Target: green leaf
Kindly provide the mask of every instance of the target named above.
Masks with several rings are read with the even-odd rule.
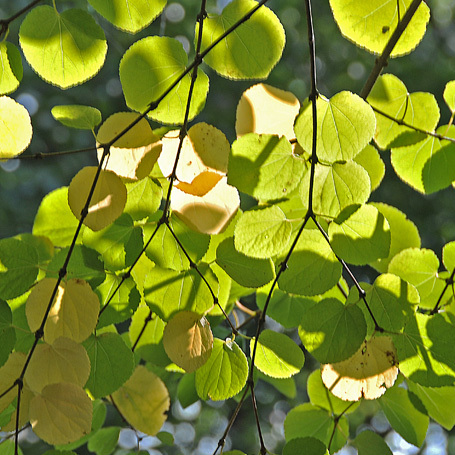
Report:
[[[420,248],[420,237],[417,228],[413,222],[407,219],[406,215],[396,208],[383,203],[370,203],[375,207],[383,214],[389,223],[391,236],[390,249],[388,257],[383,259],[381,259],[369,264],[377,270],[383,273],[387,271],[388,265],[393,257],[398,253],[403,250],[411,247]]]
[[[287,220],[286,216],[280,208],[274,205],[274,206],[244,212],[235,225],[234,240],[236,250],[248,256],[256,258],[268,258],[282,252],[290,243],[292,228],[291,222]]]
[[[271,200],[281,198],[296,188],[304,174],[306,169],[304,160],[293,154],[292,146],[284,135],[280,138],[274,135],[249,133],[236,140],[232,145],[228,168],[228,183],[236,187],[241,191],[261,200]]]
[[[316,142],[318,159],[326,163],[334,163],[338,161],[350,161],[366,146],[373,136],[376,123],[374,113],[369,105],[357,95],[347,91],[343,91],[328,99],[320,95],[316,100],[318,133]],[[312,149],[313,128],[312,117],[312,103],[307,100],[302,106],[300,113],[296,119],[294,128],[298,142],[309,153]]]
[[[455,424],[455,415],[452,411],[455,405],[455,387],[440,387],[432,388],[423,386],[407,380],[409,390],[419,397],[426,409],[430,417],[449,431],[452,429]]]
[[[349,414],[355,411],[360,404],[360,401],[356,402],[342,400],[331,393],[322,382],[320,369],[314,371],[309,375],[307,383],[307,391],[310,401],[313,405],[324,409],[337,415],[344,414]]]
[[[274,378],[266,375],[258,370],[255,370],[255,377],[264,381],[272,385],[275,389],[286,397],[292,399],[296,397],[297,393],[296,381],[294,377],[286,378]]]
[[[98,455],[109,455],[116,449],[121,427],[114,426],[116,427],[106,427],[102,428],[89,439],[87,447],[90,452],[94,452]]]
[[[181,43],[175,39],[167,37],[149,36],[134,43],[125,53],[120,63],[120,78],[126,102],[131,109],[140,112],[145,111],[151,103],[158,99],[182,74],[188,62],[188,57]],[[188,73],[153,111],[148,114],[151,118],[162,123],[179,124],[183,122],[191,77]],[[198,68],[198,75],[194,88],[189,115],[189,121],[201,111],[204,106],[209,84],[208,78],[202,70]]]
[[[176,239],[172,234],[170,228],[172,230],[187,253],[193,262],[197,263],[207,251],[211,236],[194,231],[174,215],[171,215],[169,222],[169,228],[165,225],[161,225],[154,239],[148,246],[146,250],[146,254],[157,266],[178,271],[187,270],[190,268],[190,263]],[[150,218],[143,227],[144,233],[144,238],[148,240],[155,230],[159,219],[161,218],[161,212],[158,212],[154,217]]]
[[[319,440],[315,438],[311,437],[306,437],[304,438],[294,438],[287,442],[283,448],[283,455],[294,455],[300,453],[305,453],[305,455],[328,455],[328,451],[323,443]]]
[[[133,34],[138,32],[149,25],[163,10],[168,0],[155,0],[151,3],[146,0],[115,0],[111,1],[101,0],[89,0],[90,5],[101,15],[119,29]]]
[[[444,246],[442,252],[442,257],[443,263],[446,269],[451,272],[455,269],[455,240],[454,242],[450,242],[445,245]]]
[[[174,444],[174,438],[173,434],[164,431],[160,431],[156,436],[162,443],[169,446],[173,446]]]
[[[444,100],[452,113],[455,111],[455,80],[451,81],[449,81],[446,85],[444,90],[443,95]]]
[[[422,404],[417,396],[405,389],[398,387],[392,387],[386,392],[384,396],[379,399],[379,403],[382,409],[393,429],[399,433],[406,441],[418,447],[420,447],[424,442],[429,423],[429,418]]]
[[[7,301],[12,312],[12,323],[15,329],[16,342],[15,345],[15,351],[28,353],[34,342],[35,338],[34,333],[30,330],[25,312],[26,302],[31,291],[29,291],[15,299]]]
[[[68,187],[62,187],[46,195],[42,200],[35,218],[33,228],[33,234],[39,236],[44,236],[49,238],[55,246],[60,247],[69,246],[74,236],[74,233],[78,225],[78,221],[69,207],[68,202]],[[81,243],[81,235],[76,242]]]
[[[245,287],[250,287],[255,288],[260,287],[270,282],[274,277],[274,273],[273,262],[269,259],[260,259],[248,257],[236,250],[234,246],[234,239],[231,237],[226,239],[218,246],[216,256],[216,262],[229,276],[239,284]]]
[[[266,79],[281,57],[285,42],[285,35],[284,30],[278,18],[269,8],[262,6],[249,18],[247,22],[241,25],[219,43],[205,56],[204,61],[220,75],[229,79]],[[220,15],[211,15],[204,20],[203,29],[201,51],[203,51],[211,45],[227,30],[246,15],[258,5],[257,1],[251,0],[234,0],[227,5]],[[197,28],[195,36],[199,36]]]
[[[90,376],[85,386],[95,398],[100,398],[111,394],[124,384],[127,379],[131,376],[134,366],[134,357],[132,351],[127,346],[120,335],[111,332],[109,333],[104,333],[98,336],[93,335],[84,342],[84,346],[87,351],[91,364],[91,369]]]
[[[367,326],[361,309],[356,305],[346,305],[334,298],[329,298],[321,301],[307,310],[304,314],[299,327],[299,335],[305,348],[321,363],[329,363],[338,362],[346,359],[353,355],[359,348],[365,339]]]
[[[8,304],[4,301],[0,299],[0,367],[5,363],[14,347],[16,342],[16,336],[15,329],[12,324],[12,312]]]
[[[276,332],[272,330],[267,329],[261,332],[257,346],[255,358],[255,365],[260,371],[269,376],[276,378],[288,378],[298,373],[303,366],[305,360],[303,352],[297,344],[290,338],[284,334]],[[253,337],[250,342],[250,353],[253,352],[255,341]]]
[[[393,335],[393,341],[396,346],[401,374],[410,380],[426,387],[432,387],[451,386],[455,384],[455,354],[452,341],[455,336],[455,327],[440,314],[436,314],[432,316],[417,313],[409,316],[405,323],[402,333]]]
[[[343,216],[344,212],[339,216],[340,220],[336,220],[330,224],[328,232],[330,239],[331,246],[336,254],[347,262],[356,265],[364,265],[379,258],[385,258],[389,254],[390,242],[390,228],[388,223],[384,216],[374,207],[370,205],[362,205],[352,213],[346,213],[347,216]],[[353,211],[348,208],[349,212]]]
[[[15,45],[6,41],[0,42],[0,94],[9,94],[17,89],[23,76],[23,70],[20,52]]]
[[[11,299],[19,296],[25,292],[34,283],[38,273],[38,255],[34,247],[23,241],[13,238],[0,239],[0,296],[5,299]]]
[[[382,53],[386,45],[397,27],[398,23],[405,14],[412,0],[401,0],[397,2],[393,0],[371,0],[367,2],[353,2],[349,0],[329,0],[335,20],[344,36],[362,48],[376,54]],[[410,53],[421,41],[425,33],[430,14],[428,6],[422,2],[392,51],[391,57],[397,57]]]
[[[189,373],[183,375],[179,382],[177,390],[177,397],[182,407],[185,408],[198,401],[199,399],[196,389],[195,382],[195,372]]]
[[[439,119],[439,108],[435,98],[432,94],[420,92],[409,94],[406,87],[402,81],[392,74],[386,74],[379,77],[376,82],[367,99],[375,111],[377,124],[376,126],[375,141],[381,149],[385,149],[394,139],[404,132],[413,131],[408,127],[396,123],[402,121],[408,124],[426,131],[433,131],[438,123]],[[380,114],[380,112],[387,114],[388,117]]]
[[[240,392],[245,385],[248,374],[248,363],[244,353],[234,341],[228,338],[224,341],[215,337],[213,345],[212,353],[208,361],[200,368],[196,371],[195,382],[198,395],[205,400],[209,398],[215,401],[224,400],[233,396]]]
[[[309,403],[304,403],[292,409],[287,415],[284,423],[285,437],[287,442],[296,438],[313,437],[319,440],[329,447],[330,453],[334,453],[341,449],[346,443],[349,432],[349,427],[348,422],[345,416],[341,417],[336,424],[329,412],[316,407]],[[333,426],[336,425],[335,432]]]
[[[313,208],[316,213],[325,216],[335,218],[342,210],[348,206],[356,204],[364,204],[369,198],[371,191],[371,185],[369,176],[366,170],[354,161],[348,161],[344,163],[335,163],[329,166],[317,164],[315,168],[315,172],[313,194]],[[308,171],[303,178],[300,187],[300,195],[304,204],[307,206],[309,201],[310,175]]]
[[[106,269],[112,271],[117,271],[125,268],[131,266],[141,252],[143,247],[143,243],[142,232],[140,227],[135,226],[131,217],[127,214],[123,214],[118,218],[105,228],[98,231],[93,231],[90,229],[85,229],[83,236],[83,244],[99,252],[104,263]]]
[[[0,444],[0,451],[1,455],[15,455],[15,441],[12,439],[4,439]],[[18,455],[23,455],[22,449],[18,445]]]
[[[155,266],[149,273],[144,282],[144,296],[145,300],[151,309],[159,315],[163,320],[168,321],[174,313],[184,310],[191,311],[199,314],[203,314],[209,310],[214,304],[212,295],[207,285],[202,279],[195,269],[179,272],[165,269]],[[216,278],[207,264],[199,264],[198,269],[207,281],[216,297],[219,286]]]
[[[72,128],[93,130],[102,120],[101,112],[94,107],[82,105],[59,105],[53,107],[51,111],[53,117],[58,121],[64,125]]]
[[[163,190],[160,184],[155,180],[147,176],[146,178],[133,182],[125,184],[127,191],[127,201],[125,206],[124,213],[128,213],[132,218],[134,220],[140,220],[154,214],[158,209],[160,205],[163,193]]]
[[[38,256],[38,262],[39,266],[43,266],[53,257],[55,250],[53,245],[50,240],[46,237],[42,236],[37,236],[28,233],[20,234],[14,237],[25,242],[35,249]]]
[[[312,230],[304,229],[288,262],[288,267],[285,273],[282,274],[278,280],[278,285],[281,290],[291,293],[310,296],[320,294],[332,288],[337,283],[341,276],[342,267],[324,237],[317,230]]]
[[[370,430],[364,430],[359,434],[352,443],[358,450],[358,455],[393,455],[389,447],[381,436],[374,432]]]
[[[358,153],[354,159],[355,162],[363,167],[368,173],[370,178],[371,184],[371,192],[378,188],[382,181],[384,177],[385,173],[385,164],[376,148],[372,145],[368,144],[362,151]]]
[[[80,84],[95,76],[104,64],[107,49],[107,45],[104,33],[102,29],[88,12],[78,9],[69,9],[60,14],[57,10],[49,6],[39,6],[32,9],[27,15],[22,23],[19,33],[19,39],[24,55],[31,66],[45,81],[64,89]]]

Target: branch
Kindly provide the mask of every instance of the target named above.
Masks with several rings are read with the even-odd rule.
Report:
[[[9,18],[0,20],[0,39],[7,32],[10,23],[32,8],[42,0],[35,0],[11,16]]]

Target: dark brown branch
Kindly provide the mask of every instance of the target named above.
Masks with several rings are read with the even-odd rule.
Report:
[[[0,39],[7,32],[10,23],[32,8],[42,0],[35,0],[11,16],[9,18],[0,20]]]

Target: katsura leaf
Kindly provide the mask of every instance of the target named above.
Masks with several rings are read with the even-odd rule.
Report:
[[[389,447],[382,437],[378,434],[372,431],[367,429],[358,434],[354,440],[352,444],[356,447],[358,451],[358,455],[393,455]]]
[[[449,81],[446,85],[444,90],[443,95],[444,100],[452,113],[455,111],[455,81]]]
[[[372,192],[379,187],[385,175],[385,164],[376,148],[372,145],[368,144],[362,151],[358,153],[354,159],[355,162],[363,167],[368,173],[370,178],[371,184],[371,190]]]
[[[15,45],[6,41],[0,42],[0,95],[9,94],[17,89],[22,79],[23,74],[23,70],[20,52]]]
[[[13,321],[12,311],[9,305],[4,301],[0,299],[0,367],[5,364],[9,356],[15,345],[16,341],[16,334],[14,326],[12,325]]]
[[[121,428],[117,426],[115,427],[106,427],[102,428],[91,437],[87,445],[88,450],[97,454],[98,455],[109,455],[114,451],[117,446],[118,441]]]
[[[298,453],[304,453],[307,455],[328,455],[329,453],[324,443],[317,439],[312,437],[298,437],[288,441],[283,448],[283,455],[292,455]]]
[[[134,220],[140,220],[152,215],[157,211],[160,205],[163,193],[163,190],[160,184],[155,180],[149,177],[147,177],[141,180],[125,184],[127,191],[127,201],[124,209],[124,213],[128,213],[132,218]]]
[[[92,130],[102,121],[101,112],[94,107],[82,105],[57,105],[52,108],[51,112],[53,117],[62,124],[71,128]]]

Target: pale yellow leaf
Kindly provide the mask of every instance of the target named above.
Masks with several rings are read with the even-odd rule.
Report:
[[[160,378],[146,368],[145,366],[138,365],[133,374],[122,387],[112,394],[112,399],[122,415],[135,429],[150,435],[156,435],[161,428],[167,417],[166,413],[170,405],[169,393],[166,387]]]
[[[44,327],[44,338],[47,343],[53,343],[58,337],[67,337],[79,343],[85,340],[92,333],[96,326],[100,307],[99,299],[86,281],[78,279],[72,279],[66,282],[62,281],[59,286]],[[30,330],[34,332],[40,327],[57,280],[53,278],[45,278],[34,287],[26,303],[26,315]]]
[[[192,372],[201,367],[209,359],[213,345],[213,337],[208,320],[193,312],[187,311],[181,311],[173,316],[169,321],[164,329],[163,342],[165,350],[169,358],[177,365],[182,368],[187,372]]]
[[[299,112],[300,104],[295,95],[290,92],[279,89],[266,84],[261,83],[251,87],[243,93],[237,107],[235,128],[237,136],[241,136],[248,133],[267,134],[271,134],[281,136],[286,136],[289,140],[295,138],[295,135],[293,127],[295,118]]]
[[[336,396],[344,400],[351,401],[357,401],[361,398],[372,399],[376,399],[385,393],[386,389],[393,385],[398,375],[397,356],[395,348],[390,337],[372,337],[369,341],[365,341],[357,352],[350,358],[344,361],[332,364],[323,365],[321,376],[326,387]]]
[[[203,233],[212,234],[218,234],[224,230],[235,215],[239,207],[240,203],[239,195],[236,188],[227,184],[227,178],[223,177],[213,188],[201,197],[185,193],[177,188],[172,192],[171,207],[178,217],[182,219],[190,228]]]
[[[0,392],[3,393],[12,386],[20,375],[26,360],[26,355],[20,352],[12,352],[9,356],[5,364],[0,369]],[[0,413],[17,397],[17,387],[15,387],[0,398]]]
[[[30,403],[34,396],[34,395],[27,386],[23,386],[20,401],[19,419],[18,426],[20,428],[24,427],[29,421],[29,413]],[[12,414],[10,419],[8,423],[1,428],[2,431],[7,432],[14,431],[16,427],[16,422],[17,408]],[[15,397],[17,397],[17,388],[15,388]]]
[[[88,214],[84,220],[84,224],[95,231],[100,230],[107,226],[117,219],[122,214],[126,203],[127,195],[127,191],[125,186],[121,179],[114,172],[101,170],[88,210]],[[98,168],[89,166],[81,169],[71,181],[68,191],[68,203],[73,213],[77,219],[81,219],[81,212],[85,205]]]
[[[90,362],[86,351],[83,346],[68,338],[61,337],[56,339],[52,345],[44,343],[37,346],[25,374],[25,379],[32,392],[40,393],[45,386],[53,383],[66,382],[73,383],[82,387],[86,383],[90,373]]]
[[[92,415],[92,402],[85,392],[80,386],[70,383],[58,383],[48,385],[42,390],[41,394],[36,396],[31,400],[30,407],[30,422],[36,435],[49,444],[56,445],[67,444],[79,439],[91,431]]]

